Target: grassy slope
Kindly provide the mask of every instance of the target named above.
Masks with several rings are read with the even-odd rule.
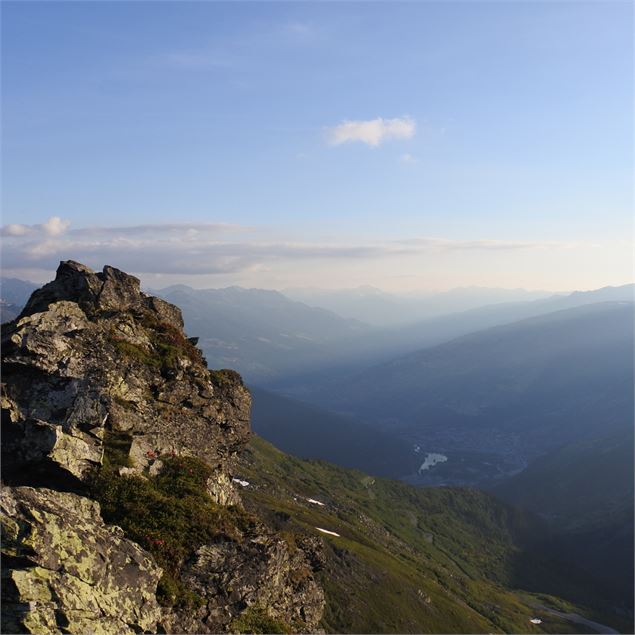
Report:
[[[254,387],[250,387],[253,399],[252,416],[252,430],[285,452],[305,458],[323,459],[343,466],[362,470],[374,475],[396,478],[414,473],[422,461],[414,452],[412,443],[396,438],[394,434],[383,432],[356,420],[329,412],[314,406]]]
[[[615,515],[620,515],[626,506],[632,507],[634,491],[633,486],[633,428],[630,424],[622,428],[611,430],[602,438],[585,439],[557,449],[537,459],[522,472],[496,486],[493,491],[513,503],[552,517],[553,521],[570,531],[604,523]]]
[[[537,597],[509,590],[517,584],[519,562],[533,577],[541,577],[540,563],[527,562],[516,545],[535,529],[530,518],[502,504],[483,492],[461,489],[417,489],[396,481],[377,479],[320,461],[307,461],[286,455],[256,436],[242,457],[240,476],[251,483],[242,493],[247,505],[265,515],[292,541],[297,533],[307,532],[320,535],[315,526],[339,533],[340,537],[325,536],[327,561],[320,575],[328,597],[323,626],[327,632],[427,632],[431,633],[506,632],[580,632],[580,627],[540,612],[531,606]],[[541,594],[539,602],[584,614],[584,608]],[[537,614],[545,621],[537,627],[528,621]],[[310,496],[326,504],[321,507],[306,501]],[[591,620],[599,615],[587,612]]]

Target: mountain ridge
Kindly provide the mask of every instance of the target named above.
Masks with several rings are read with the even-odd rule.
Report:
[[[99,274],[76,262],[61,262],[55,281],[34,292],[17,319],[3,326],[3,476],[2,507],[4,576],[1,626],[4,632],[204,633],[221,632],[312,632],[320,628],[333,632],[576,632],[575,623],[549,613],[549,608],[628,628],[607,602],[588,593],[589,576],[539,552],[549,536],[540,520],[470,488],[421,489],[325,463],[289,457],[255,436],[249,441],[250,394],[235,371],[208,369],[199,349],[185,334],[179,308],[141,291],[138,279],[107,265]]]

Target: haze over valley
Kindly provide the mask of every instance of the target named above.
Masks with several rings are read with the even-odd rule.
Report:
[[[574,565],[598,587],[593,599],[580,589],[565,591],[565,596],[630,615],[633,514],[633,285],[490,304],[492,289],[482,290],[482,306],[473,306],[478,290],[468,290],[470,309],[417,321],[417,310],[402,316],[405,326],[376,326],[292,299],[276,291],[237,288],[198,290],[181,285],[153,292],[182,308],[186,332],[196,337],[210,368],[237,368],[249,382],[253,399],[252,430],[284,451],[302,458],[324,460],[378,477],[391,477],[419,487],[466,486],[482,488],[540,518],[544,534],[533,548],[567,566]],[[2,302],[15,316],[37,284],[14,279],[2,279]],[[563,593],[556,579],[552,592]],[[508,297],[511,293],[501,290],[496,297]],[[462,297],[464,289],[449,295]]]

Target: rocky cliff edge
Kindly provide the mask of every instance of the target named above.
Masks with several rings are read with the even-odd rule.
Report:
[[[80,263],[61,262],[55,280],[35,292],[18,318],[2,327],[2,412],[3,632],[57,633],[208,632],[241,631],[256,619],[268,621],[275,630],[314,631],[320,619],[325,601],[305,552],[245,513],[232,481],[235,457],[248,441],[251,398],[237,372],[208,370],[194,338],[185,337],[180,309],[141,291],[138,279],[107,265],[98,274]],[[164,517],[176,527],[187,527],[188,541],[175,537],[173,552],[165,552],[171,540],[154,538]],[[155,497],[165,516],[136,510],[135,492]],[[180,591],[180,603],[170,603],[170,593],[157,594],[157,587],[166,587],[166,562]],[[198,483],[181,470],[201,476]],[[223,517],[223,531],[212,525]]]

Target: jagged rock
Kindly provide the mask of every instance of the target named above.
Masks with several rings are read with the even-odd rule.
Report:
[[[240,542],[225,542],[202,546],[183,567],[182,575],[188,586],[205,599],[205,606],[197,622],[182,622],[178,613],[169,616],[165,623],[172,631],[195,633],[212,633],[223,632],[230,628],[233,620],[249,607],[264,607],[272,618],[285,622],[300,632],[314,632],[324,609],[324,593],[316,581],[309,561],[303,551],[289,544],[261,526],[256,528]]]
[[[232,621],[250,607],[264,607],[271,616],[299,631],[315,631],[324,607],[324,593],[314,577],[323,560],[322,543],[308,537],[291,545],[257,521],[247,531],[203,545],[180,566],[181,580],[203,599],[203,607],[176,610],[158,607],[155,592],[161,572],[148,552],[124,537],[122,529],[103,525],[98,504],[85,496],[92,472],[103,464],[106,449],[116,441],[118,451],[127,454],[125,465],[117,464],[117,478],[158,476],[171,455],[193,455],[212,467],[206,490],[215,504],[243,506],[231,480],[235,457],[248,441],[251,397],[237,372],[208,370],[194,338],[187,340],[179,308],[143,293],[138,279],[107,265],[99,274],[78,262],[61,262],[55,280],[33,294],[19,317],[2,327],[2,458],[3,478],[9,486],[3,491],[3,631],[32,633],[221,632],[232,628]]]
[[[230,479],[233,456],[246,442],[249,432],[250,396],[239,375],[230,371],[209,372],[199,351],[185,336],[179,308],[141,292],[138,279],[107,265],[100,274],[74,261],[60,263],[55,281],[34,292],[18,319],[3,329],[3,437],[4,476],[11,482],[26,466],[46,484],[45,474],[71,489],[101,460],[104,437],[111,430],[125,430],[132,436],[130,452],[134,468],[142,472],[162,453],[190,453],[206,461],[217,473],[210,491],[221,504],[237,500]],[[63,451],[73,445],[77,450]]]
[[[100,517],[99,504],[76,494],[26,487],[4,487],[0,498],[3,536],[2,633],[100,633],[117,635],[123,633],[154,632],[162,611],[156,602],[155,591],[161,572],[151,557],[132,541],[126,539],[119,527],[106,527]]]
[[[218,473],[207,482],[207,490],[215,501],[222,505],[240,505],[241,503],[240,498],[232,483],[232,479],[226,474]]]
[[[307,535],[296,538],[296,544],[304,553],[308,560],[313,571],[322,571],[326,565],[326,556],[324,548],[324,543],[322,539],[316,536]]]
[[[239,542],[231,541],[201,546],[184,566],[182,576],[190,588],[205,599],[205,607],[200,611],[199,620],[192,621],[190,616],[175,613],[166,617],[163,625],[169,632],[208,633],[224,632],[230,627],[233,620],[249,607],[264,607],[271,617],[289,625],[297,632],[314,632],[322,615],[324,604],[324,593],[314,577],[314,570],[304,551],[288,543],[263,527],[258,525]],[[321,551],[321,546],[311,546]]]

